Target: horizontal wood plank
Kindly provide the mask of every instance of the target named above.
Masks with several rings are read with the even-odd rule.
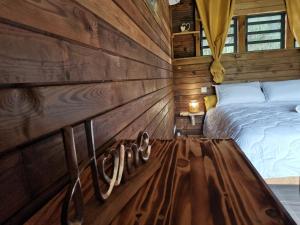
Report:
[[[99,48],[101,45],[98,38],[98,33],[97,18],[91,13],[72,1],[68,0],[64,1],[57,0],[53,1],[38,1],[30,0],[26,1],[18,0],[12,1],[0,1],[0,19],[20,24],[32,29],[53,34],[63,38],[69,39],[94,48]]]
[[[74,85],[66,86],[41,87],[28,89],[4,89],[0,90],[0,100],[1,104],[0,113],[0,131],[5,135],[1,135],[0,147],[1,152],[16,145],[29,141],[41,136],[59,129],[63,127],[104,112],[125,103],[170,85],[172,81],[167,79],[163,80],[156,80],[134,81],[97,84]]]
[[[2,75],[0,79],[1,86],[24,83],[33,84],[58,84],[110,81],[142,79],[170,78],[172,75],[170,69],[161,68],[155,57],[148,53],[145,49],[138,47],[139,55],[152,60],[150,65],[140,61],[132,60],[126,57],[115,54],[113,55],[100,49],[96,50],[74,45],[63,41],[57,41],[52,38],[4,25],[0,25],[0,40],[1,44],[0,53],[0,71]],[[12,66],[18,63],[18,67]]]
[[[171,57],[167,54],[156,44],[131,20],[129,16],[124,13],[113,1],[109,0],[83,0],[85,1],[74,0],[83,6],[88,9],[96,15],[112,25],[112,26],[116,28],[128,36],[150,51],[157,55],[165,61],[171,64]]]

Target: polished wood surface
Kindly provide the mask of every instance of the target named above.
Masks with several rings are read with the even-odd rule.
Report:
[[[98,153],[119,139],[135,138],[138,132],[146,129],[151,137],[162,138],[173,138],[174,108],[170,44],[171,34],[169,7],[165,1],[159,1],[154,10],[145,0],[119,1],[101,1],[101,7],[106,12],[100,15],[88,6],[94,1],[76,1],[66,0],[44,1],[21,1],[17,0],[7,1],[0,1],[0,157],[0,224],[21,224],[67,184],[67,167],[65,160],[62,127],[73,125],[79,167],[88,156],[86,151],[87,145],[83,121],[92,118],[94,122],[95,146]]]
[[[128,202],[111,222],[102,223],[107,220],[101,217],[101,205],[93,205],[93,209],[86,214],[86,224],[110,224],[114,225],[147,224],[156,225],[160,224],[201,225],[218,225],[222,224],[231,225],[236,224],[243,225],[258,224],[267,225],[294,225],[295,223],[270,190],[254,168],[237,146],[232,140],[215,140],[186,138],[167,141],[156,140],[151,142],[152,147],[151,160],[159,160],[161,164],[160,168],[151,177]],[[27,222],[26,225],[36,225],[40,224],[55,225],[59,224],[61,196],[65,193],[61,192]],[[91,189],[88,173],[82,178],[85,201],[86,202]],[[110,206],[113,214],[121,203],[115,200]]]

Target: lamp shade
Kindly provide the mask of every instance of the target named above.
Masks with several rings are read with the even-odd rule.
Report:
[[[192,113],[198,113],[200,110],[200,105],[199,101],[195,100],[191,100],[189,103],[189,112]]]

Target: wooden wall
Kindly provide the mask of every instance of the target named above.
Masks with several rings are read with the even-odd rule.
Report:
[[[300,49],[291,49],[287,50],[278,50],[259,52],[255,52],[239,54],[224,54],[222,57],[222,63],[226,71],[224,83],[228,83],[254,81],[271,81],[293,79],[300,79]],[[187,105],[189,100],[194,99],[198,99],[202,102],[204,96],[214,93],[213,83],[209,68],[212,61],[212,57],[197,57],[189,59],[178,59],[173,61],[174,71],[174,82],[176,113],[177,115],[181,111],[187,111]],[[202,94],[201,92],[201,87],[208,87],[208,94]]]
[[[184,0],[179,3],[179,4],[172,6],[172,29],[173,33],[181,32],[180,31],[180,27],[182,23],[189,23],[190,25],[190,30],[195,30],[195,1],[193,0]],[[196,56],[195,41],[195,36],[191,34],[192,35],[185,35],[175,36],[173,41],[174,45],[173,47],[174,51],[174,58],[192,57]]]
[[[237,15],[244,15],[260,13],[269,12],[284,11],[285,9],[285,5],[284,0],[236,0],[236,6],[234,14]]]
[[[67,125],[75,125],[76,143],[80,160],[86,157],[86,141],[82,121],[88,118],[95,118],[95,129],[96,147],[100,150],[115,139],[128,138],[135,138],[139,131],[146,130],[154,138],[169,138],[173,137],[174,113],[170,38],[171,34],[169,8],[166,1],[159,1],[155,10],[143,0],[77,0],[33,1],[12,0],[0,2],[0,152],[0,224],[20,224],[66,184],[66,171],[61,128]]]

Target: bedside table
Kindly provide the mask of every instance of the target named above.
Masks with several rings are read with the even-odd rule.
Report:
[[[184,112],[180,112],[180,114],[176,116],[176,133],[179,132],[183,136],[194,136],[203,137],[203,131],[202,133],[203,127],[202,129],[203,125],[204,117],[205,113],[204,112],[194,113]]]

